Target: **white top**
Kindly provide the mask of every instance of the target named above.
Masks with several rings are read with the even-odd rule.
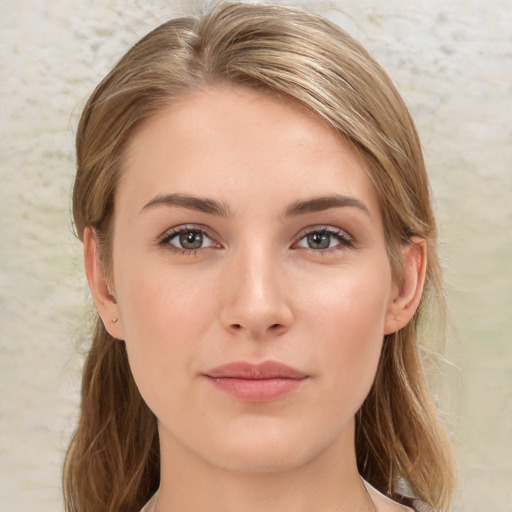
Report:
[[[398,503],[384,495],[377,490],[367,482],[364,479],[363,482],[372,499],[374,503],[377,508],[378,512],[387,512],[394,509]],[[156,506],[158,491],[149,501],[143,508],[140,512],[154,512],[155,506]],[[414,510],[409,507],[404,505],[400,505],[404,512],[414,512]]]
[[[396,506],[399,505],[404,511],[410,512],[414,512],[414,510],[407,506],[398,504],[398,503],[380,492],[363,479],[363,482],[371,497],[371,498],[375,505],[378,512],[387,512],[391,510],[395,510]]]
[[[154,512],[154,507],[155,509],[157,499],[158,491],[157,491],[149,501],[143,508],[140,512]]]

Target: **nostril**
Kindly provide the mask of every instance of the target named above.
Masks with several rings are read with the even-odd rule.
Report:
[[[234,324],[233,326],[236,330],[240,330],[242,328],[241,324]]]
[[[276,330],[280,328],[282,324],[276,323],[270,326],[270,330]]]

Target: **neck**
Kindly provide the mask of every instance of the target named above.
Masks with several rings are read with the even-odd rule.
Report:
[[[200,510],[212,512],[266,512],[270,511],[291,512],[373,512],[374,506],[357,471],[353,435],[348,439],[338,439],[315,458],[295,467],[265,472],[246,472],[219,467],[209,463],[186,449],[168,434],[160,431],[161,453],[161,478],[157,512],[190,512]]]

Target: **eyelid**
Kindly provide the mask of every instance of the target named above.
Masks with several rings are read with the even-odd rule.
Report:
[[[199,224],[181,224],[167,230],[156,238],[156,244],[169,250],[174,252],[175,251],[181,254],[189,254],[194,253],[200,250],[208,249],[216,246],[220,246],[219,242],[217,242],[215,235],[212,235],[211,230],[206,226]],[[188,231],[197,231],[202,233],[207,238],[212,241],[212,245],[195,249],[187,249],[172,245],[169,242],[181,233]]]
[[[314,225],[303,229],[297,235],[293,244],[295,246],[302,240],[309,235],[316,233],[324,233],[339,238],[340,242],[337,246],[324,249],[318,249],[306,248],[312,251],[324,253],[331,251],[339,250],[341,245],[344,248],[351,248],[356,247],[356,242],[353,236],[349,232],[344,229],[329,225]]]

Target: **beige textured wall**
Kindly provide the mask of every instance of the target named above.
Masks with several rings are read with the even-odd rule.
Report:
[[[155,24],[186,8],[190,2],[119,0],[0,0],[0,295],[0,511],[61,511],[60,474],[64,450],[76,417],[81,356],[86,339],[86,322],[89,312],[79,246],[71,234],[69,196],[73,173],[73,132],[81,106],[94,85],[125,50]],[[410,105],[423,140],[441,227],[452,323],[448,354],[461,371],[462,379],[452,376],[444,384],[445,409],[461,464],[461,488],[456,510],[470,512],[511,511],[512,465],[512,98],[512,2],[508,0],[335,0],[285,3],[319,8],[359,38],[382,62]]]

